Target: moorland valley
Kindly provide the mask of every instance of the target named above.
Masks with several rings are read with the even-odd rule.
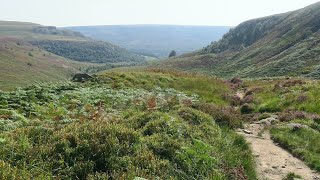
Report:
[[[24,22],[0,21],[0,179],[205,179],[286,179],[320,179],[320,2],[298,10],[247,21],[235,27],[207,27],[150,25],[66,27],[60,28]]]

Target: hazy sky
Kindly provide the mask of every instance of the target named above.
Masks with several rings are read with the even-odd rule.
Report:
[[[229,25],[234,26],[246,20],[293,10],[298,9],[320,0],[0,0],[0,20],[9,20],[33,22],[45,25],[64,26],[91,25],[126,24],[167,24],[190,25]]]

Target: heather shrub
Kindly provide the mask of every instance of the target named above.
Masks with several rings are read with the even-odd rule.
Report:
[[[243,118],[241,114],[237,111],[232,108],[228,107],[220,107],[210,104],[202,103],[198,103],[193,106],[194,108],[199,110],[212,116],[216,123],[222,126],[227,126],[231,128],[237,128],[242,126]]]
[[[182,108],[178,110],[178,113],[181,118],[187,121],[191,124],[194,125],[199,125],[203,123],[207,124],[212,125],[213,123],[214,122],[212,117],[207,114],[204,113],[200,111],[195,110],[191,108]]]
[[[247,104],[242,105],[240,108],[241,113],[244,114],[248,114],[253,112],[254,110],[254,109],[251,105],[246,103]]]
[[[226,104],[221,95],[228,92],[222,83],[212,78],[201,79],[194,76],[182,74],[146,73],[113,73],[82,83],[39,84],[12,92],[0,92],[0,99],[1,111],[0,128],[5,123],[19,123],[13,128],[0,129],[0,168],[0,178],[7,179],[23,176],[27,179],[134,179],[139,177],[149,179],[238,179],[244,177],[255,179],[254,163],[250,149],[238,134],[232,131],[228,127],[238,127],[241,122],[241,113],[231,108],[224,108],[211,104],[199,103],[204,101],[215,102],[220,105]],[[177,91],[171,87],[186,91]]]

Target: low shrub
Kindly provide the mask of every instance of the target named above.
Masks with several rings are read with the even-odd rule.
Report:
[[[301,176],[296,174],[292,172],[291,172],[286,175],[287,176],[282,179],[283,180],[290,180],[301,179],[302,177]]]
[[[212,116],[216,123],[222,126],[227,126],[231,128],[237,128],[242,127],[242,123],[244,120],[241,114],[237,111],[230,107],[218,107],[214,105],[210,104],[203,103],[199,103],[197,104],[196,104],[192,107],[194,108],[208,114]]]
[[[226,104],[221,95],[227,91],[222,83],[211,78],[203,79],[198,87],[199,78],[189,75],[158,74],[128,73],[107,74],[107,78],[98,78],[94,81],[90,81],[79,84],[73,83],[63,83],[47,85],[41,84],[32,86],[12,92],[0,92],[0,107],[4,109],[0,123],[6,122],[15,123],[27,120],[26,124],[22,123],[13,128],[0,131],[0,165],[5,171],[0,171],[3,179],[22,176],[31,179],[102,179],[134,179],[139,177],[150,179],[244,179],[256,179],[252,154],[250,149],[243,138],[230,129],[241,125],[241,113],[231,108],[223,108],[210,104],[204,104],[200,101],[216,102],[220,105]],[[180,90],[189,90],[185,94],[169,87],[176,87]],[[123,85],[113,87],[114,82]],[[193,91],[199,92],[199,96],[195,95]],[[162,86],[158,89],[155,85]]]
[[[182,108],[178,110],[178,113],[181,118],[189,122],[190,124],[195,125],[199,125],[204,123],[210,125],[214,124],[212,123],[214,122],[212,117],[207,114],[204,113],[200,111],[190,108]]]
[[[248,103],[246,104],[251,103],[254,101],[254,96],[252,95],[249,95],[245,96],[241,102],[241,104],[245,104]]]
[[[240,108],[241,113],[244,114],[248,114],[253,112],[254,110],[254,109],[251,105],[246,103],[247,104],[242,105]]]

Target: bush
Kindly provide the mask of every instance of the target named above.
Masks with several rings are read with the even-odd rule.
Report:
[[[301,179],[302,177],[301,176],[296,174],[292,172],[291,172],[286,175],[287,176],[282,179],[283,180],[290,180]]]
[[[209,145],[199,140],[194,139],[191,146],[189,147],[185,147],[178,151],[176,158],[177,162],[181,168],[185,170],[186,174],[185,174],[184,178],[188,178],[192,177],[196,179],[206,179],[206,178],[210,179],[215,177],[216,178],[220,177],[221,178],[223,177],[223,173],[218,171],[216,172],[212,171],[212,168],[217,168],[217,164],[218,164],[217,160],[213,157],[211,155],[212,151],[212,147]]]
[[[14,110],[0,109],[0,119],[9,119],[14,121],[18,121],[27,122],[27,119],[23,116],[19,114],[15,111]]]
[[[204,123],[205,124],[212,125],[213,123],[214,122],[212,117],[207,114],[204,113],[191,108],[182,108],[178,110],[178,113],[181,118],[189,122],[190,124],[195,125],[199,125]]]
[[[242,105],[240,108],[241,113],[244,114],[248,114],[253,112],[254,110],[254,108],[250,105],[246,103],[247,104]]]
[[[214,105],[210,104],[202,103],[198,103],[200,104],[195,104],[193,107],[198,110],[199,110],[212,116],[216,123],[222,126],[227,126],[231,128],[237,128],[242,127],[242,123],[244,120],[241,114],[237,111],[230,107],[218,107]]]
[[[19,179],[23,177],[23,179],[34,179],[38,180],[43,179],[53,179],[50,175],[42,172],[38,172],[38,174],[34,176],[35,175],[31,175],[29,171],[25,169],[19,169],[1,160],[0,161],[0,179],[4,179],[2,180],[9,179]]]

